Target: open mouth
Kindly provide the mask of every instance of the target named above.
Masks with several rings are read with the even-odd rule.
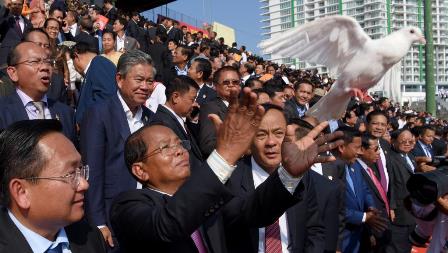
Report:
[[[278,152],[265,152],[265,156],[270,159],[273,159],[278,157]]]
[[[45,76],[41,77],[41,82],[46,85],[49,85],[50,83],[50,77],[48,76]]]

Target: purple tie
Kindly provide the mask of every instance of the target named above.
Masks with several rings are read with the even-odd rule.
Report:
[[[191,235],[192,240],[193,240],[195,245],[198,250],[199,253],[207,253],[207,251],[203,242],[202,237],[199,231],[200,230],[195,230]]]
[[[377,164],[380,176],[380,182],[382,187],[387,194],[387,192],[388,190],[386,177],[382,160],[381,155],[380,157],[377,161]]]

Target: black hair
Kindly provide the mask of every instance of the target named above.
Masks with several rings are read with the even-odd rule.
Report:
[[[212,73],[212,66],[209,60],[202,58],[196,58],[195,57],[194,62],[198,62],[196,71],[204,73],[203,74],[201,79],[205,81],[208,80]]]
[[[170,99],[172,95],[174,92],[178,92],[182,94],[184,94],[190,90],[190,88],[195,88],[193,89],[199,90],[199,87],[197,83],[191,78],[187,76],[181,75],[182,76],[178,76],[169,82],[171,83],[166,87],[165,94],[167,99]]]
[[[192,57],[194,53],[192,48],[184,46],[178,46],[178,48],[181,48],[181,53],[182,55],[186,55],[187,57],[186,61],[189,62]]]
[[[425,134],[427,130],[428,131],[432,131],[435,132],[435,130],[432,126],[428,125],[424,125],[420,127],[419,130],[419,136],[421,136]]]
[[[254,77],[249,77],[251,78],[248,78],[244,84],[245,87],[253,88],[255,86],[255,82],[259,82],[262,83],[258,78]],[[264,90],[263,88],[263,92],[268,93]]]
[[[239,79],[241,77],[239,72],[238,69],[232,66],[223,66],[223,67],[217,70],[214,74],[213,78],[213,82],[215,85],[219,83],[219,80],[223,72],[229,71],[233,71],[233,72],[237,73]]]
[[[53,132],[62,132],[62,126],[58,120],[25,120],[16,122],[11,125],[0,133],[0,192],[0,197],[1,203],[5,206],[10,205],[10,199],[9,184],[12,179],[17,178],[37,177],[41,172],[47,161],[47,157],[43,157],[40,149],[37,143],[46,135]]]
[[[373,117],[380,116],[384,116],[386,119],[387,123],[389,122],[389,118],[387,116],[383,111],[379,110],[375,110],[371,112],[366,116],[366,120],[368,124],[370,123]]]
[[[132,165],[137,162],[141,161],[147,152],[148,148],[147,144],[143,141],[144,131],[148,128],[152,126],[148,125],[141,128],[135,132],[130,135],[127,139],[125,143],[124,150],[124,154],[126,167],[127,167],[130,174],[138,181],[140,181],[132,172]]]
[[[117,19],[119,23],[125,27],[122,29],[126,29],[128,22],[125,18],[121,17],[117,18],[116,21]]]
[[[297,90],[295,91],[299,90],[299,89],[302,84],[306,84],[311,86],[312,88],[312,90],[314,90],[314,86],[312,82],[306,79],[300,79],[302,80],[298,80],[294,85],[294,90]]]
[[[41,28],[32,28],[30,29],[25,32],[23,36],[23,40],[22,41],[32,42],[29,39],[30,34],[34,32],[38,32],[44,34],[46,37],[48,41],[49,39],[49,37],[47,33]]]
[[[363,133],[361,136],[361,145],[364,149],[368,149],[370,146],[370,145],[369,141],[372,140],[378,140],[378,138],[374,136],[369,133]]]
[[[98,54],[98,50],[94,45],[90,45],[89,43],[84,42],[80,41],[82,42],[77,42],[76,45],[73,46],[70,52],[70,55],[72,59],[74,59],[76,54],[93,53]]]
[[[283,92],[284,90],[285,85],[284,85],[280,82],[276,80],[270,79],[264,84],[264,88],[269,96],[271,98],[275,97],[276,94],[274,93],[279,92]]]
[[[338,131],[342,131],[344,134],[343,138],[345,145],[346,145],[352,142],[355,137],[361,137],[361,133],[356,129],[352,127],[346,126],[342,126],[338,128]]]

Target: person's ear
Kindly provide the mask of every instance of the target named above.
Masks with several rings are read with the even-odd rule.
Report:
[[[18,80],[18,76],[16,67],[12,66],[8,66],[7,68],[7,72],[9,77],[13,82],[17,82]]]
[[[132,169],[131,167],[132,173],[133,175],[139,179],[139,181],[144,182],[148,181],[150,177],[149,173],[143,169],[143,164],[142,162],[138,162],[133,164],[132,165]]]
[[[173,104],[177,104],[179,103],[181,98],[180,93],[176,91],[175,93],[174,91],[171,97],[171,100]]]
[[[29,184],[23,179],[19,179],[15,178],[10,181],[9,185],[8,185],[11,198],[11,201],[15,203],[19,208],[24,209],[29,209],[31,205]]]

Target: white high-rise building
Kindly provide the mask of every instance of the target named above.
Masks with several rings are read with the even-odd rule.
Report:
[[[266,39],[278,33],[314,20],[321,17],[332,15],[348,15],[354,17],[369,35],[373,39],[381,38],[391,32],[407,26],[417,26],[423,30],[423,0],[259,0],[262,4],[261,11],[262,20],[263,38]],[[435,52],[434,56],[435,78],[436,86],[448,89],[448,0],[432,0],[433,40]],[[424,46],[413,46],[410,51],[402,61],[402,68],[401,79],[402,91],[410,92],[417,91],[424,91]],[[283,63],[289,65],[294,65],[298,68],[311,68],[316,66],[300,61],[299,59],[281,58],[275,55],[265,55],[265,59],[270,59],[278,63]],[[326,68],[322,66],[321,71],[326,73]]]

